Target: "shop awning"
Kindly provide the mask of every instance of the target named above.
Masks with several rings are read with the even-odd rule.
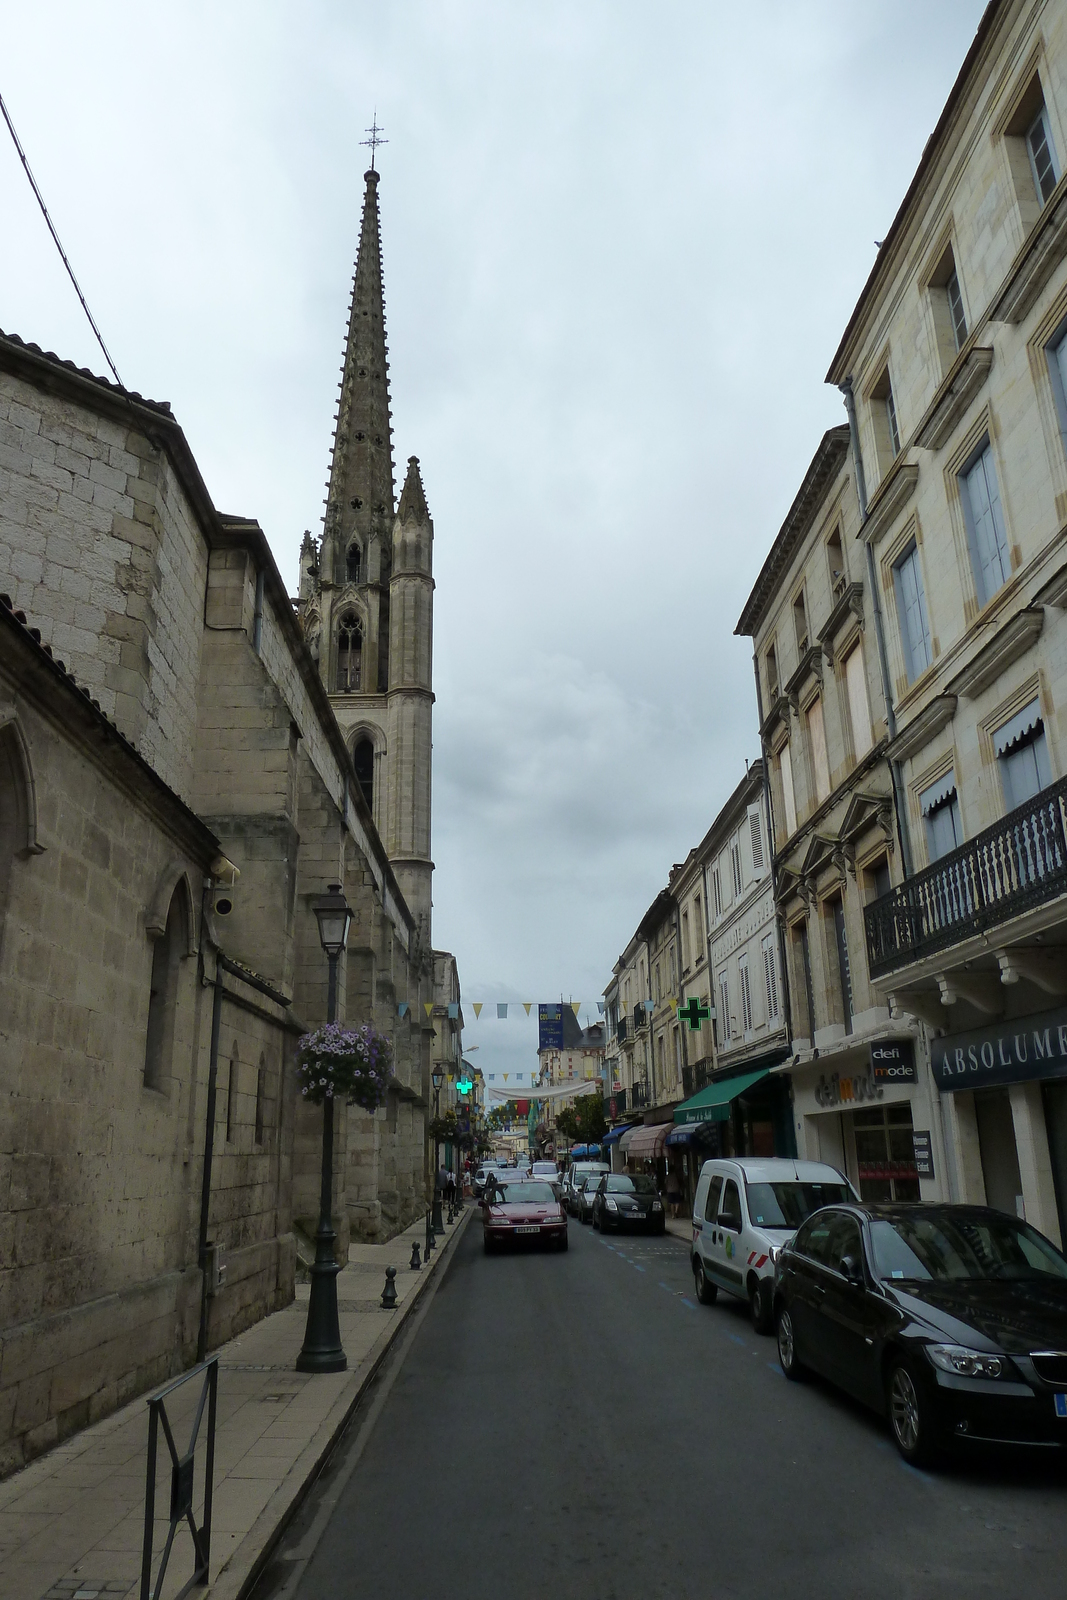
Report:
[[[659,1125],[641,1126],[634,1129],[628,1143],[622,1146],[628,1159],[654,1159],[662,1154],[667,1134],[671,1131],[671,1124],[664,1123]]]
[[[729,1121],[731,1102],[768,1075],[769,1067],[754,1072],[714,1082],[680,1105],[674,1112],[674,1122],[678,1125],[693,1124],[710,1121]]]
[[[667,1135],[665,1142],[666,1146],[675,1148],[686,1146],[704,1141],[710,1134],[711,1123],[706,1122],[696,1122],[675,1126]]]
[[[607,1147],[622,1140],[625,1135],[633,1131],[631,1125],[623,1125],[609,1130],[605,1135],[602,1141],[602,1146]]]

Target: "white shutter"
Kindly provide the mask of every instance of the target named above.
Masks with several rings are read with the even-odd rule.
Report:
[[[754,877],[758,879],[763,875],[765,862],[764,853],[761,811],[760,804],[748,806],[748,815],[751,855]]]
[[[763,956],[768,1015],[770,1021],[778,1018],[778,1002],[774,942],[773,936],[769,936],[762,941],[762,952]]]
[[[810,707],[807,717],[817,798],[821,803],[830,793],[830,782],[825,730],[821,700],[817,698]]]

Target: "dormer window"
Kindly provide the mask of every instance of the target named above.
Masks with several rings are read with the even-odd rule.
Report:
[[[358,584],[360,580],[361,568],[361,551],[358,543],[352,543],[348,549],[346,557],[346,578],[348,583]]]

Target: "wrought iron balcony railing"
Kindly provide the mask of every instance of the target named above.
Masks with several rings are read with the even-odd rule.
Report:
[[[865,924],[870,976],[881,976],[965,940],[1067,892],[1067,778],[1046,788],[975,838],[865,907]]]

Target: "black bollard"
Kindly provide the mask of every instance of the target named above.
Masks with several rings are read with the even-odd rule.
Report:
[[[428,1265],[431,1251],[433,1247],[432,1239],[431,1216],[429,1209],[426,1215],[426,1232],[425,1239],[424,1260]]]
[[[437,1248],[437,1238],[433,1222],[431,1217],[429,1228],[429,1237],[428,1250],[432,1251],[433,1249]]]
[[[386,1281],[381,1300],[382,1309],[393,1310],[397,1304],[397,1296],[395,1283],[396,1273],[396,1267],[388,1266],[386,1270]]]
[[[415,1240],[412,1245],[412,1253],[409,1265],[411,1270],[417,1270],[421,1269],[420,1248],[419,1242]]]

